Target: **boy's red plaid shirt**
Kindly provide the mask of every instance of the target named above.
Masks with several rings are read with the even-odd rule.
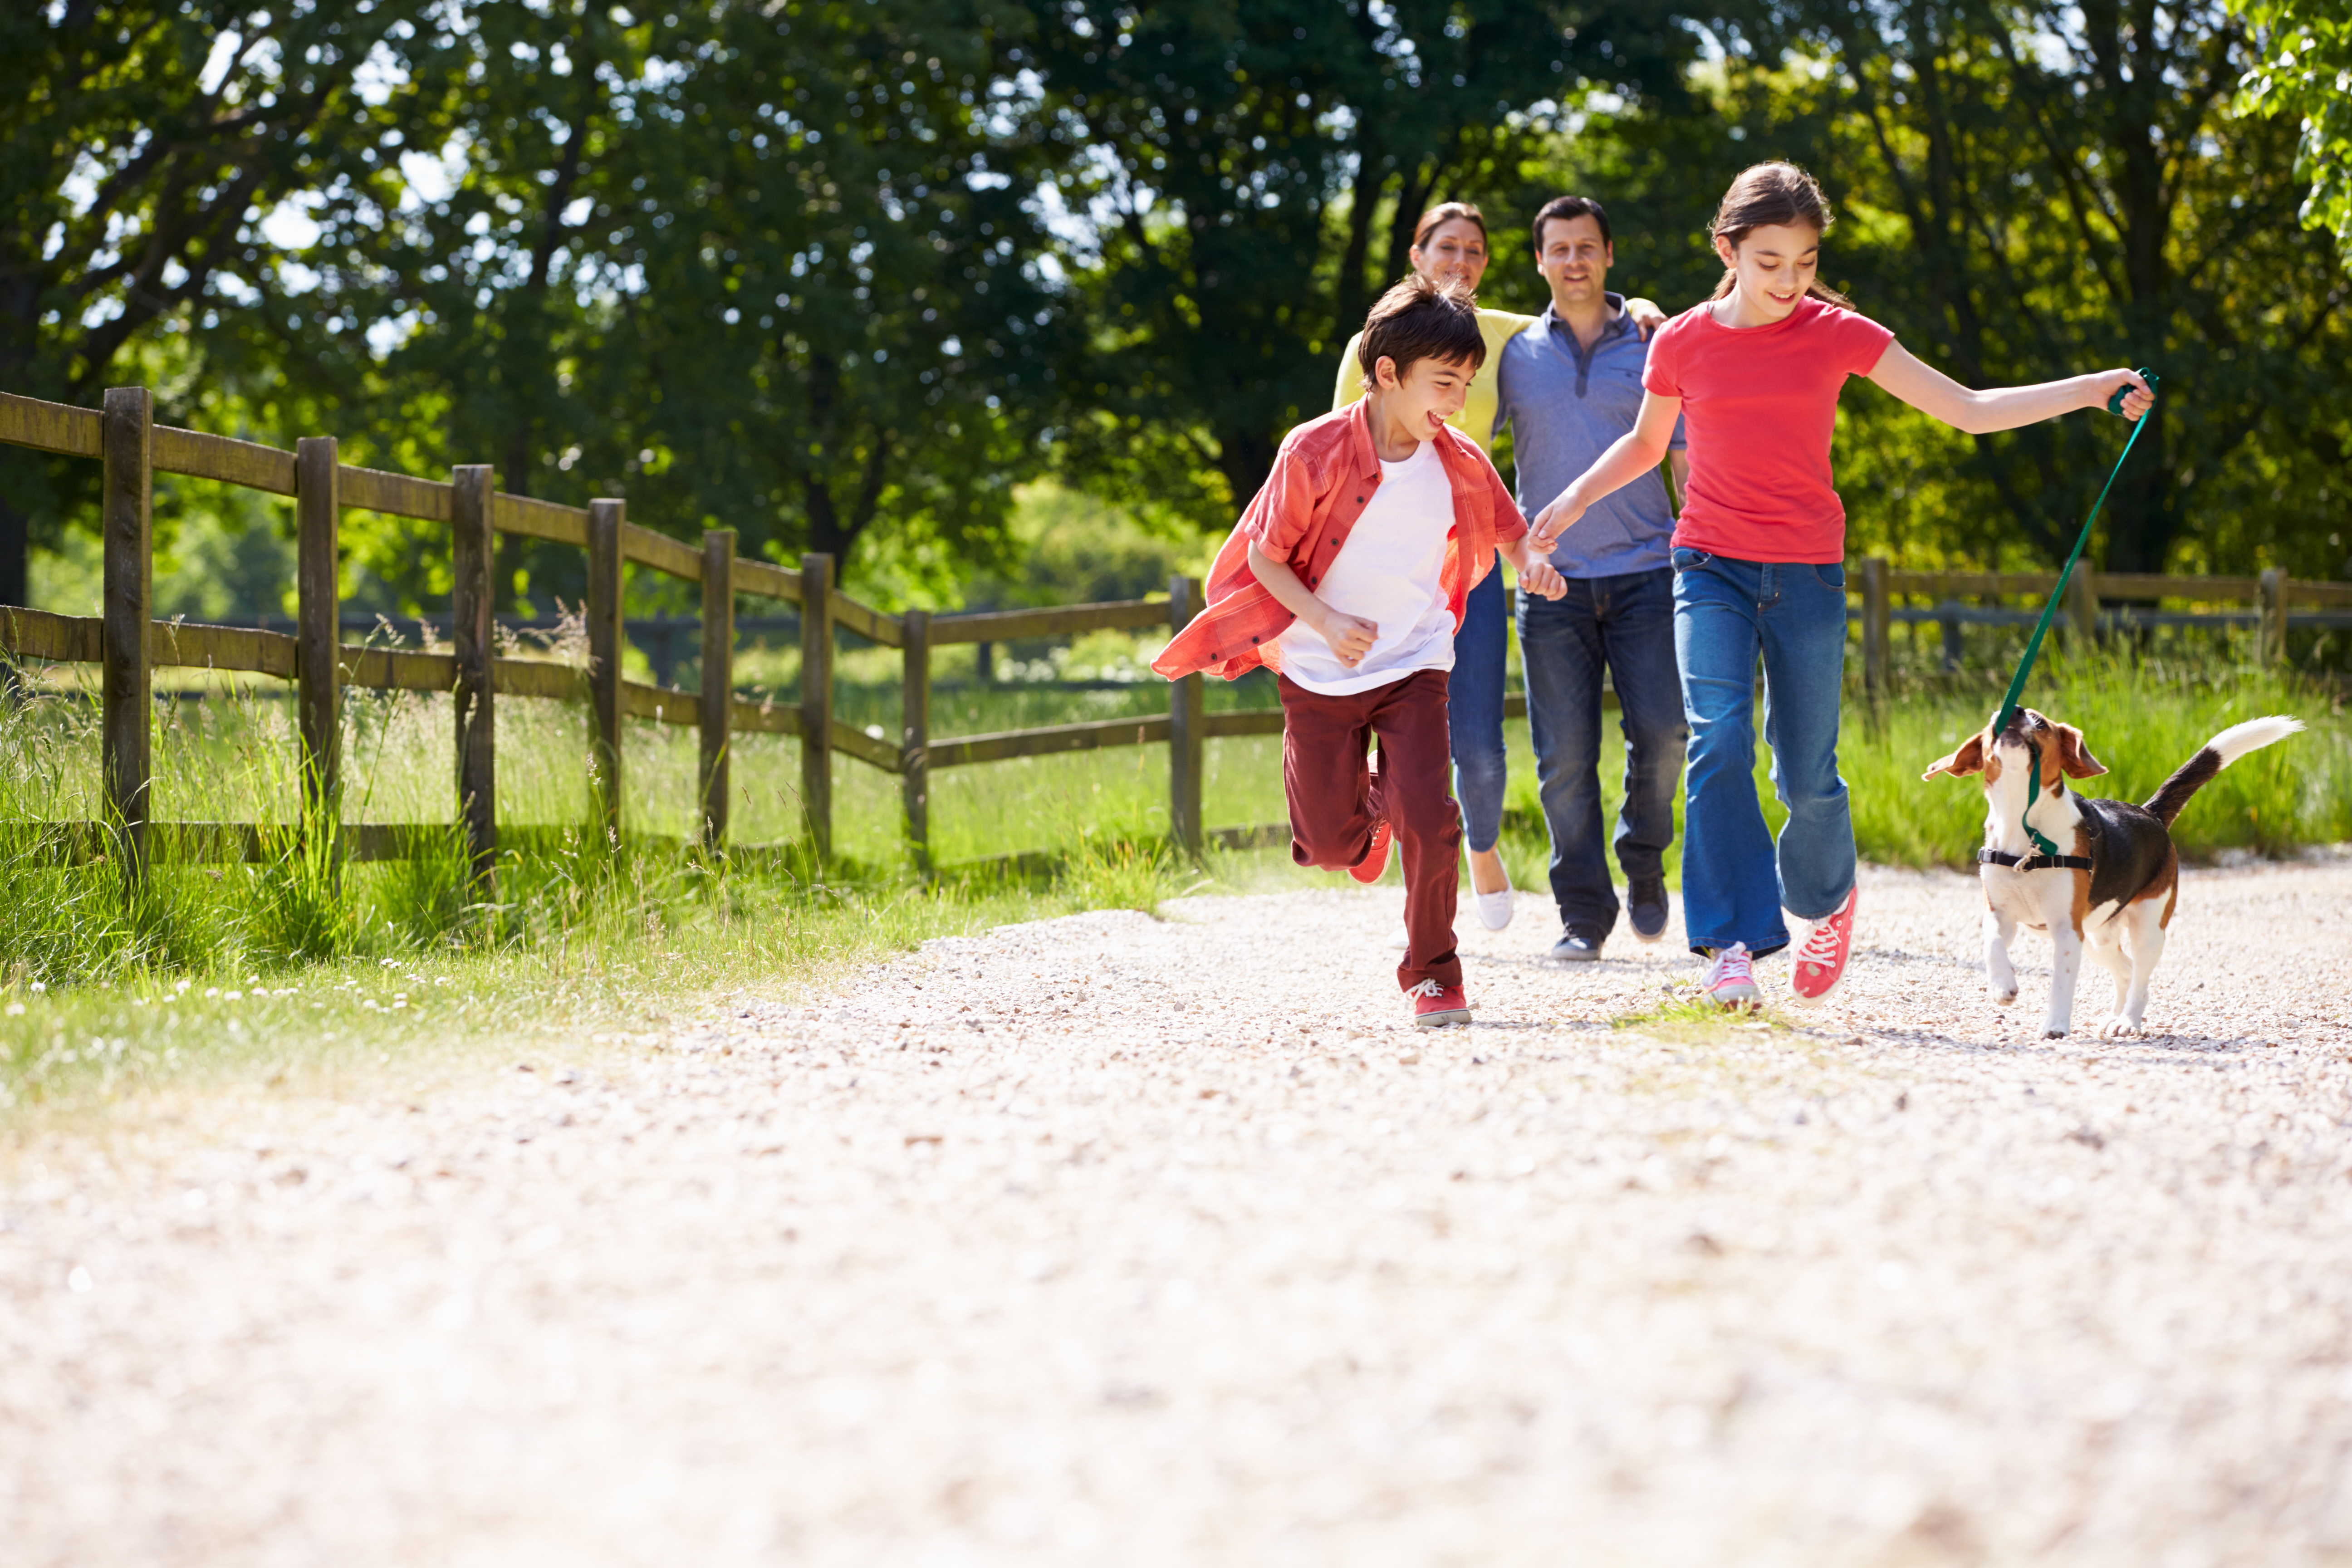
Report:
[[[1296,619],[1250,572],[1249,545],[1289,564],[1311,592],[1319,584],[1381,480],[1381,468],[1370,433],[1369,399],[1297,426],[1285,439],[1269,477],[1221,550],[1209,574],[1206,609],[1171,640],[1151,668],[1171,679],[1205,669],[1230,680],[1261,665],[1279,670],[1278,637]],[[1453,495],[1454,518],[1439,581],[1459,630],[1467,593],[1493,568],[1496,543],[1526,536],[1527,525],[1489,460],[1468,438],[1447,426],[1435,439]]]

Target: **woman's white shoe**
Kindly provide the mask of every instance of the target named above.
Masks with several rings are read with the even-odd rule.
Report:
[[[1498,891],[1489,893],[1476,890],[1474,879],[1472,886],[1473,900],[1482,924],[1490,931],[1502,931],[1511,922],[1515,904],[1514,890],[1509,880],[1507,869],[1497,856],[1496,866],[1504,876],[1504,887]]]

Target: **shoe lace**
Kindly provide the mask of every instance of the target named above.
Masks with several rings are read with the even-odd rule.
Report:
[[[1432,977],[1407,989],[1405,994],[1411,997],[1434,999],[1441,995],[1444,988]]]
[[[1750,955],[1743,943],[1735,943],[1731,947],[1718,951],[1711,962],[1706,979],[1706,986],[1712,988],[1729,980],[1751,980],[1752,976]]]
[[[1843,938],[1834,920],[1825,920],[1814,925],[1798,952],[1795,960],[1797,963],[1811,963],[1822,966],[1834,966],[1841,961],[1844,945]]]

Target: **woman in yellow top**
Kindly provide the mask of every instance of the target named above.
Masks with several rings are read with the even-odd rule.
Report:
[[[1509,923],[1512,887],[1496,848],[1507,780],[1507,762],[1503,733],[1507,615],[1500,573],[1490,573],[1468,595],[1464,620],[1454,638],[1455,660],[1449,684],[1449,731],[1475,905],[1486,927],[1497,931]],[[1459,279],[1475,293],[1491,258],[1482,214],[1473,204],[1454,202],[1434,206],[1421,216],[1409,256],[1414,269],[1440,283]],[[1482,307],[1477,313],[1486,354],[1453,423],[1490,455],[1498,409],[1498,371],[1504,344],[1539,318]],[[1347,342],[1335,390],[1334,411],[1354,404],[1364,393],[1364,377],[1357,357],[1360,332]],[[1667,319],[1652,300],[1638,299],[1626,301],[1626,310],[1644,337]]]

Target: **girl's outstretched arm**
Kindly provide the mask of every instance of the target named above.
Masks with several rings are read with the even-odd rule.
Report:
[[[2153,395],[2137,373],[2120,368],[2030,386],[1972,391],[1916,358],[1898,342],[1890,342],[1868,377],[1895,397],[1966,433],[1979,435],[2023,426],[2080,409],[2104,408],[2119,386],[2130,388],[2122,405],[2126,417],[2136,421],[2154,404]]]
[[[1531,521],[1530,535],[1534,550],[1547,555],[1563,531],[1580,519],[1589,506],[1644,474],[1655,470],[1665,457],[1684,400],[1646,391],[1634,428],[1616,440],[1579,479],[1573,480]]]

